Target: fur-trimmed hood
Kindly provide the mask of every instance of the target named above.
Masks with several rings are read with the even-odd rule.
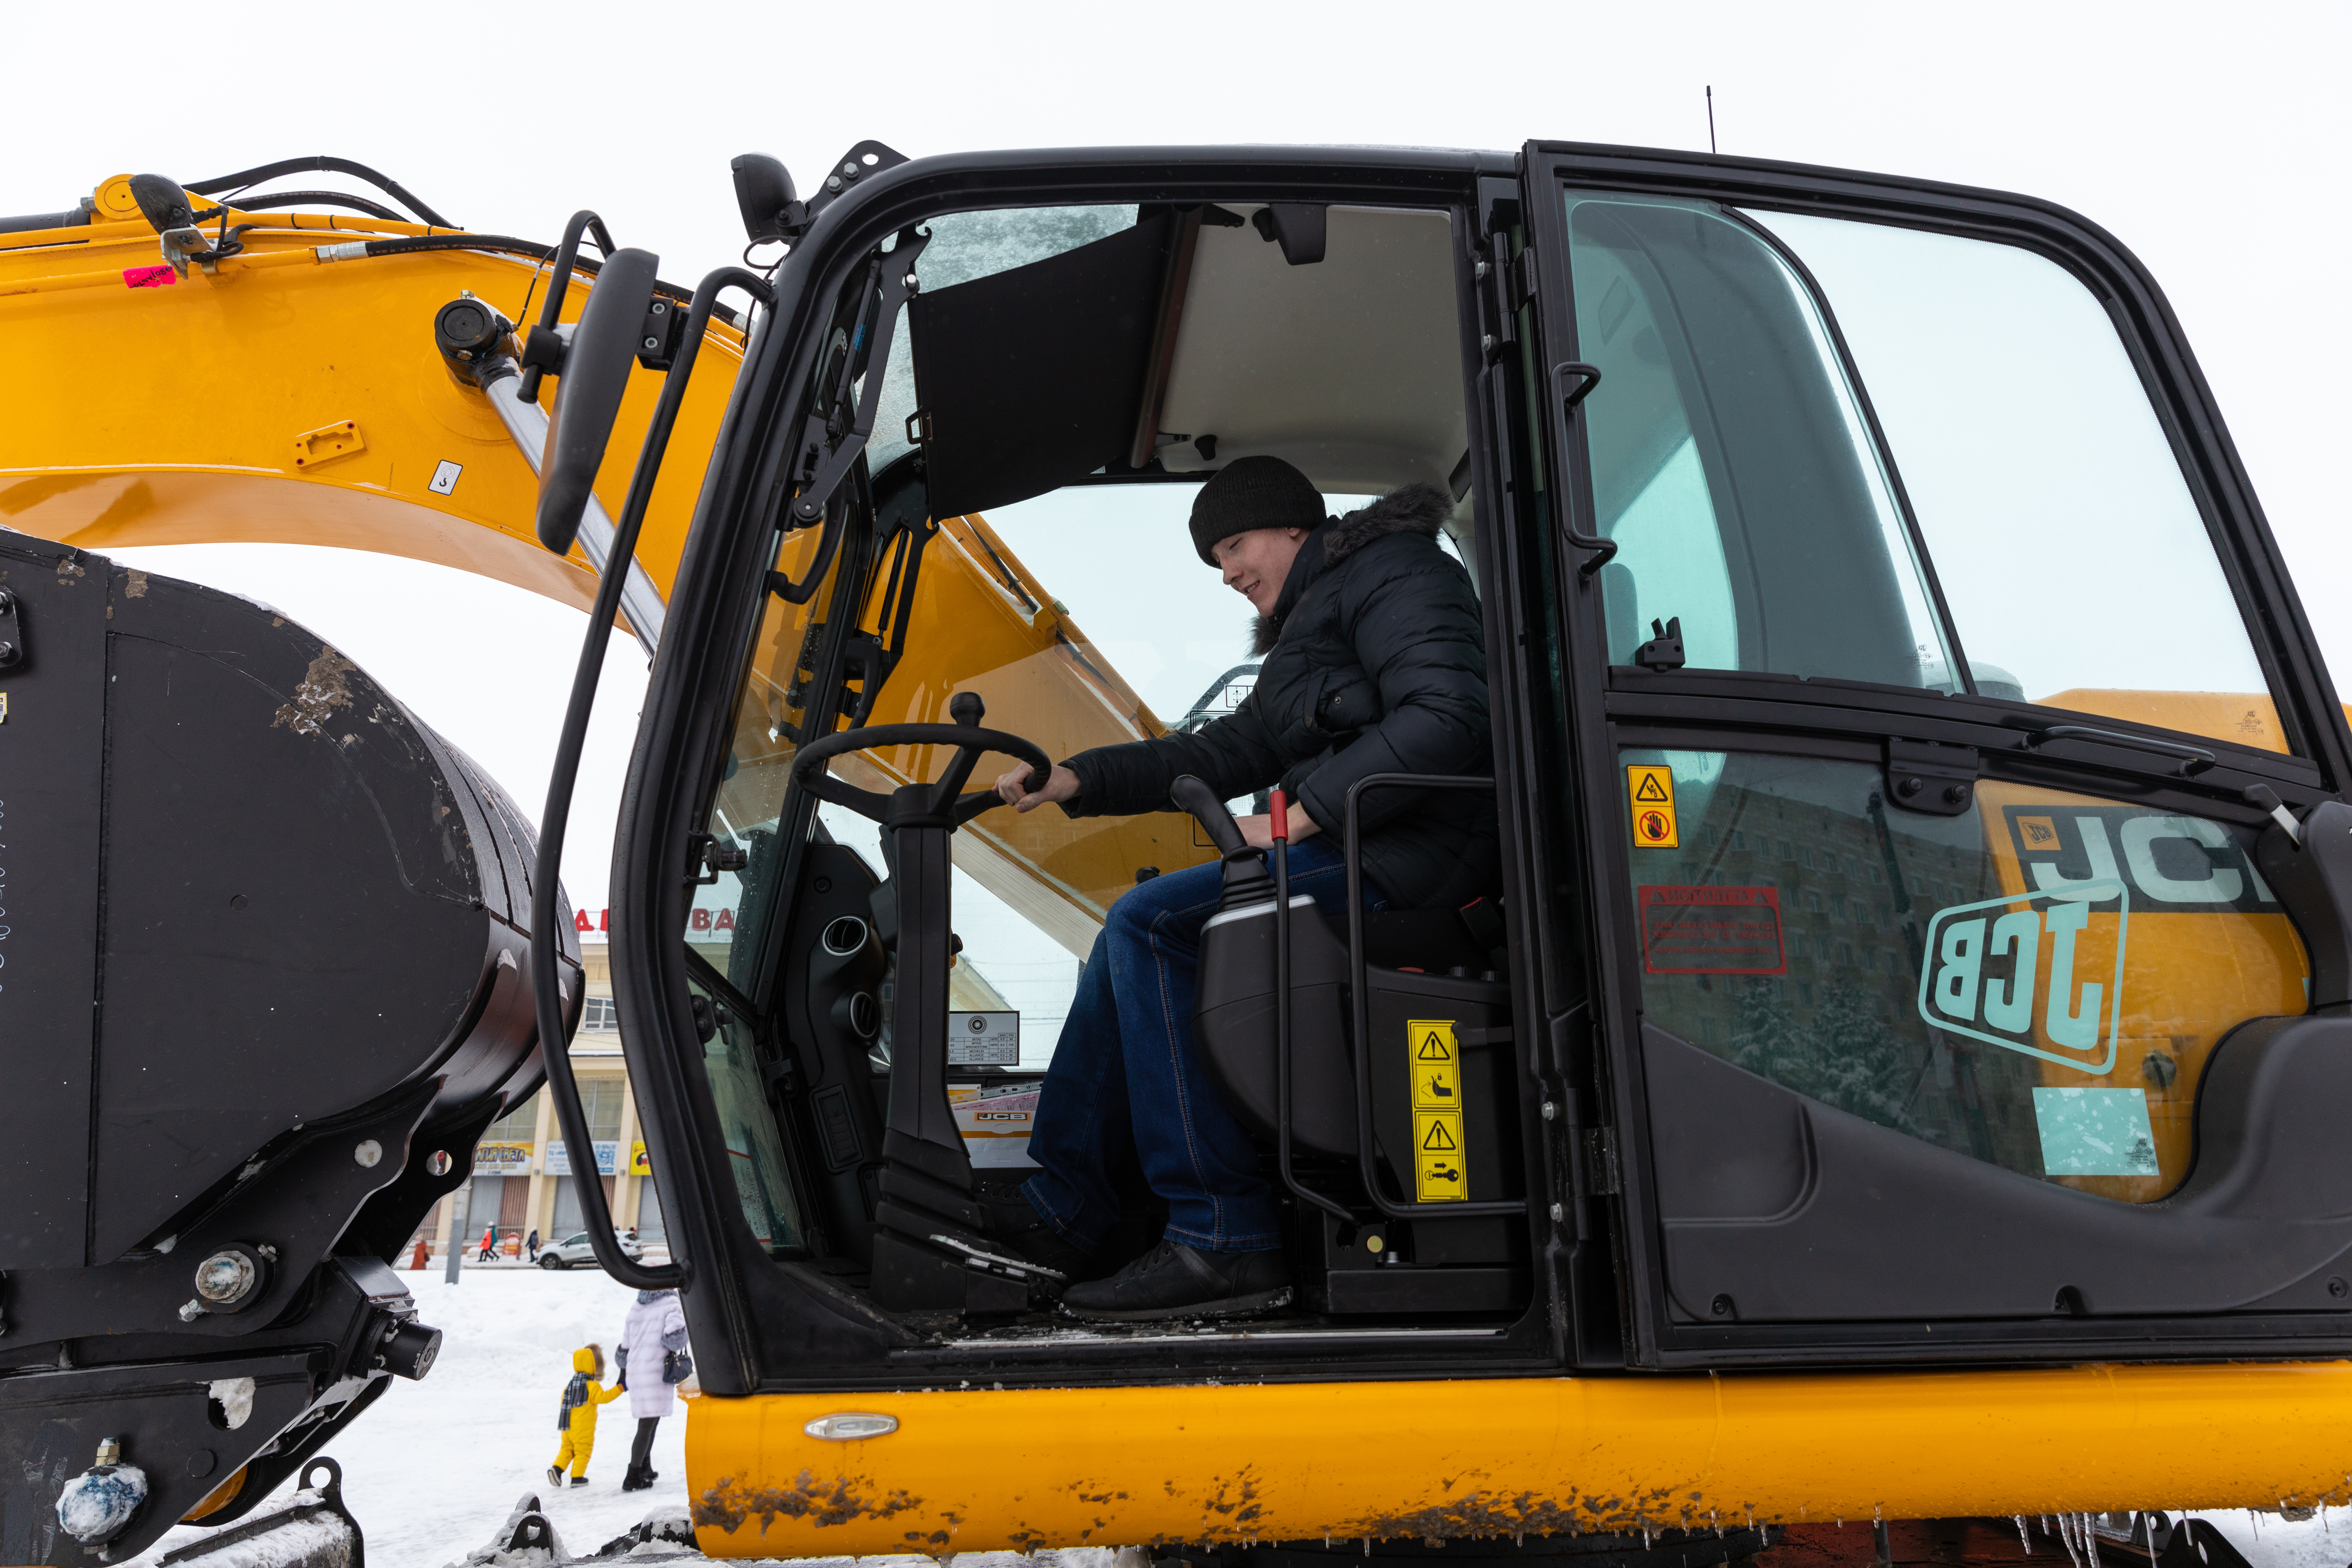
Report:
[[[1301,550],[1300,570],[1296,568],[1273,612],[1253,618],[1251,656],[1263,658],[1276,646],[1290,609],[1321,571],[1339,564],[1370,543],[1395,533],[1417,533],[1434,541],[1454,507],[1444,491],[1432,484],[1419,483],[1406,486],[1376,500],[1372,504],[1328,521]],[[1322,558],[1316,562],[1307,552],[1319,539]]]

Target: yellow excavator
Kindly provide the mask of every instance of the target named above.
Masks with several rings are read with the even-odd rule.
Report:
[[[2112,236],[2046,202],[1922,181],[1692,153],[1533,142],[1517,152],[1165,147],[905,157],[861,142],[805,195],[772,158],[735,161],[747,261],[682,289],[583,211],[553,246],[463,229],[364,164],[309,157],[209,180],[120,175],[71,209],[0,223],[0,1563],[122,1561],[184,1520],[290,1563],[358,1540],[328,1482],[274,1515],[255,1510],[439,1344],[389,1265],[499,1115],[548,1083],[576,1162],[591,1136],[564,1049],[583,1005],[573,913],[553,875],[605,640],[625,626],[653,660],[612,860],[613,991],[675,1261],[625,1257],[592,1182],[584,1226],[608,1274],[682,1295],[700,1391],[687,1417],[695,1548],[714,1558],[1117,1546],[1154,1563],[1305,1568],[1356,1556],[1623,1568],[2130,1553],[2174,1568],[2235,1556],[2185,1505],[2306,1510],[2352,1494],[2352,731],[2221,416],[2157,284]],[[1190,499],[1222,467],[1263,454],[1297,465],[1333,505],[1427,484],[1482,606],[1493,755],[1465,776],[1368,775],[1332,829],[1354,878],[1384,790],[1499,822],[1502,881],[1470,909],[1317,913],[1198,781],[1137,817],[1003,812],[975,774],[1213,724],[1252,700],[1244,618],[1184,536]],[[983,1205],[1025,1180],[1040,1084],[1097,932],[1127,888],[1216,862],[1226,891],[1202,948],[1194,1049],[1277,1181],[1295,1299],[1255,1319],[1104,1324],[1056,1310],[1057,1276],[992,1238]],[[113,548],[213,540],[333,544],[448,563],[592,612],[540,832],[488,777],[331,646],[261,605],[110,562]],[[1139,1183],[1126,1221],[1145,1244],[1161,1215]],[[371,193],[269,188],[321,171]]]

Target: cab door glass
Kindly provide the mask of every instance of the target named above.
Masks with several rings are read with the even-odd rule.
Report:
[[[2277,752],[2288,749],[2269,689],[2196,502],[2126,348],[2101,303],[2058,264],[2017,247],[1882,225],[1774,213],[1748,215],[1787,244],[1821,286],[1881,424],[1980,695],[2119,718]]]
[[[719,1118],[729,1169],[743,1217],[758,1242],[773,1255],[799,1251],[805,1244],[800,1209],[776,1117],[770,1110],[763,1076],[749,1025],[718,994],[698,983],[690,983],[706,1075]]]
[[[1611,663],[1628,664],[1655,622],[1680,619],[1685,668],[1830,677],[1939,690],[1958,689],[1957,677],[1895,496],[1822,316],[1801,280],[1762,235],[1711,203],[1566,194],[1579,356],[1603,374],[1582,406],[1599,531],[1619,547],[1601,574]]]
[[[743,849],[747,863],[740,870],[707,873],[708,882],[693,889],[684,939],[690,947],[736,986],[749,991],[756,982],[758,956],[770,923],[788,917],[788,912],[761,892],[772,887],[782,867],[778,825],[834,595],[834,580],[844,565],[838,554],[825,565],[825,579],[799,605],[768,595],[733,714],[733,731],[722,778],[706,830],[719,842]],[[818,565],[822,530],[810,528],[785,534],[779,542],[773,571],[797,583]]]
[[[1621,760],[1646,1022],[1824,1105],[1979,1160],[2105,1197],[2136,1203],[2165,1197],[2188,1173],[2196,1090],[2215,1045],[2246,1019],[2305,1011],[2307,961],[2285,912],[2253,865],[2251,830],[2201,817],[2057,789],[1985,779],[1964,814],[1935,816],[1888,805],[1883,771],[1872,763],[1738,752],[1627,750]]]

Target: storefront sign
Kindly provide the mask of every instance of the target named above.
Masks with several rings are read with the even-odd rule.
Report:
[[[529,1141],[483,1142],[476,1145],[472,1172],[478,1175],[526,1175],[530,1173],[532,1145]]]
[[[546,1145],[543,1168],[547,1174],[556,1175],[572,1173],[569,1147],[562,1140],[555,1139]],[[594,1144],[596,1164],[599,1174],[609,1175],[616,1173],[619,1158],[620,1145],[617,1140],[610,1141],[598,1140]]]

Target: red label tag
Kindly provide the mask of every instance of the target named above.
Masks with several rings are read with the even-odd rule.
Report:
[[[1783,974],[1787,970],[1777,891],[1772,888],[1699,886],[1643,886],[1638,888],[1646,972],[1654,974]]]
[[[174,270],[169,264],[125,268],[122,273],[126,287],[133,289],[154,288],[174,285],[178,279]]]

